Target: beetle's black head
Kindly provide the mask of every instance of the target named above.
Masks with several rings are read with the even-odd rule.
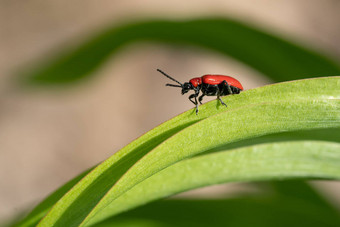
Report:
[[[194,89],[193,85],[189,82],[185,82],[182,86],[182,93],[181,91],[182,95],[186,93],[190,90],[193,90]]]

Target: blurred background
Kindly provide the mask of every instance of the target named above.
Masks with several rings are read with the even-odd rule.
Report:
[[[90,79],[61,88],[49,87],[42,89],[23,89],[12,80],[18,71],[24,71],[64,50],[69,49],[85,41],[94,34],[110,26],[124,24],[129,22],[156,18],[180,20],[214,16],[230,18],[243,22],[323,53],[340,63],[340,2],[336,0],[242,0],[234,0],[158,1],[154,0],[144,1],[72,0],[46,1],[40,0],[18,1],[0,0],[0,186],[0,220],[7,219],[33,206],[65,182],[81,172],[105,159],[136,138],[163,122],[193,107],[186,97],[182,97],[179,90],[163,86],[169,81],[155,70],[159,68],[181,81],[187,81],[192,77],[210,73],[228,74],[241,80],[246,90],[273,82],[259,72],[242,63],[218,53],[194,47],[182,47],[145,42],[129,45],[123,48],[96,71]],[[339,200],[337,183],[324,183],[321,189]],[[208,190],[220,190],[216,187]]]

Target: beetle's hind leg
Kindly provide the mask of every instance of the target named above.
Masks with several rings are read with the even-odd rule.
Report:
[[[227,108],[227,104],[224,103],[220,96],[216,97],[218,98],[222,105],[226,106]]]
[[[224,96],[226,95],[233,94],[233,92],[230,85],[229,85],[227,81],[224,80],[220,85],[218,89],[219,89],[217,93],[217,97],[221,103],[223,105],[227,107],[227,104],[224,103],[220,96]]]

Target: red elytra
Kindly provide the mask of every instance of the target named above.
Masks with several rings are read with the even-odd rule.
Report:
[[[203,76],[201,81],[206,84],[215,85],[222,83],[224,81],[225,81],[231,86],[237,87],[238,88],[242,90],[243,90],[243,87],[239,81],[234,78],[229,76],[221,75],[208,74]]]

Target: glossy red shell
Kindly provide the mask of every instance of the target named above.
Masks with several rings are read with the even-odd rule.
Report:
[[[197,77],[192,79],[189,81],[194,87],[196,87],[201,84],[202,84],[202,78],[201,77]]]
[[[229,76],[219,75],[213,75],[210,74],[202,76],[202,83],[210,84],[211,85],[216,85],[221,83],[225,80],[230,86],[233,86],[238,88],[242,90],[243,90],[243,87],[239,81],[234,78]]]

